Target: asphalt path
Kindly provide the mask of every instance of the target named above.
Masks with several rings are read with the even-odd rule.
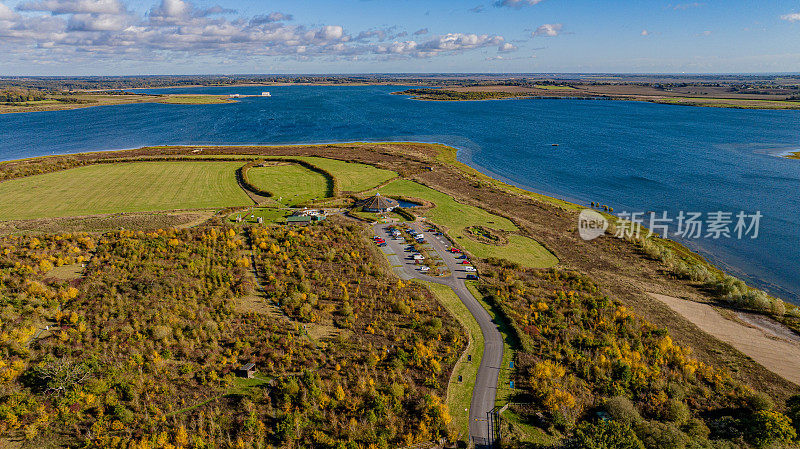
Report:
[[[380,223],[373,226],[375,234],[386,240],[387,245],[381,248],[389,259],[396,273],[403,279],[417,279],[449,286],[461,300],[479,324],[484,338],[484,349],[475,380],[469,412],[469,434],[476,448],[488,448],[494,446],[491,416],[495,403],[499,373],[503,356],[503,338],[489,314],[467,288],[464,282],[468,273],[460,259],[455,258],[460,255],[449,252],[450,243],[445,236],[438,236],[431,232],[425,232],[421,223],[411,223],[410,227],[422,232],[427,242],[427,249],[430,255],[436,254],[445,264],[449,273],[444,276],[430,276],[420,271],[412,256],[415,252],[406,250],[409,245],[403,238],[394,239],[387,229],[393,225]]]

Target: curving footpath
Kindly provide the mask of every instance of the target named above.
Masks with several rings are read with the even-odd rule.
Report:
[[[382,249],[389,259],[396,273],[403,279],[417,279],[449,286],[461,300],[479,324],[484,338],[484,349],[475,380],[469,412],[469,435],[476,448],[493,448],[495,431],[492,412],[495,402],[499,372],[503,355],[503,337],[489,314],[467,288],[465,284],[466,273],[453,254],[447,251],[449,245],[446,239],[436,236],[431,233],[423,232],[427,241],[433,249],[442,258],[451,274],[445,277],[433,277],[421,273],[405,249],[407,245],[404,241],[394,240],[388,233],[389,224],[376,224],[373,228],[376,235],[383,237],[388,244]],[[420,226],[416,223],[411,226],[421,232]]]

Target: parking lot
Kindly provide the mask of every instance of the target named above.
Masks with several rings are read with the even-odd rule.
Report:
[[[467,258],[459,252],[451,252],[452,245],[449,240],[434,229],[425,227],[419,223],[409,223],[407,229],[391,224],[378,224],[373,227],[376,235],[374,239],[388,257],[394,269],[402,278],[407,279],[416,277],[425,280],[441,280],[452,278],[464,280],[468,278],[476,278],[477,274]],[[420,251],[416,251],[414,243]],[[393,234],[392,229],[396,230]]]

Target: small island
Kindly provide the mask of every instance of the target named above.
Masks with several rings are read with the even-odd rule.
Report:
[[[55,91],[13,88],[0,90],[0,114],[9,113],[55,111],[100,106],[109,106],[140,103],[159,103],[166,104],[199,105],[231,103],[237,100],[226,95],[178,94],[160,94],[156,95],[135,93],[122,91]]]
[[[691,85],[693,90],[665,88],[660,85],[648,85],[629,83],[607,84],[590,84],[585,82],[562,84],[540,84],[513,82],[489,84],[475,84],[466,82],[461,85],[436,86],[403,90],[393,94],[411,96],[414,100],[433,101],[466,101],[531,98],[542,99],[563,99],[643,101],[662,104],[689,106],[747,109],[800,109],[800,102],[797,95],[789,95],[783,91],[746,91],[703,88],[703,85]]]

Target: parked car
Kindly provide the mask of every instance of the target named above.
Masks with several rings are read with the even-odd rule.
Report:
[[[456,248],[451,248],[448,250],[452,253],[461,253],[461,250],[460,250]]]
[[[471,266],[467,266],[466,268],[465,266],[465,271],[468,272],[474,272],[478,271],[473,267]]]
[[[475,274],[467,274],[466,277],[467,280],[477,280],[479,279],[477,275]]]
[[[460,263],[463,265],[469,265],[470,263],[470,261],[468,260],[464,260]]]

